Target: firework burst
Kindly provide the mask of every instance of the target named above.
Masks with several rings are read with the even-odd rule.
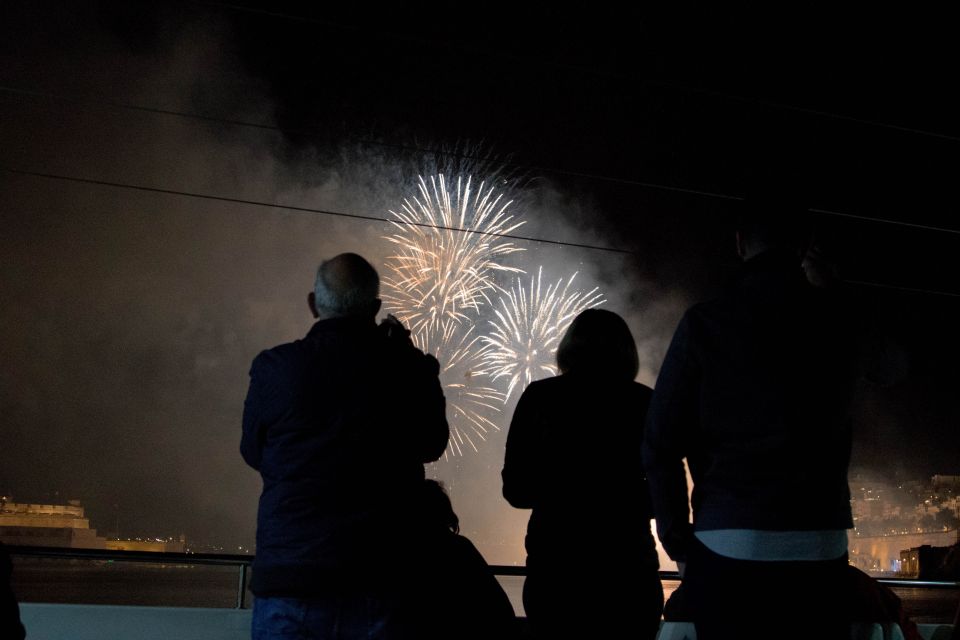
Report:
[[[481,338],[483,352],[480,357],[486,374],[495,381],[502,378],[508,382],[505,396],[507,400],[519,383],[523,388],[535,379],[556,374],[555,355],[560,340],[570,323],[581,311],[598,306],[605,301],[596,287],[586,293],[571,289],[576,272],[564,284],[563,279],[542,288],[542,266],[534,280],[532,276],[527,288],[519,277],[512,288],[499,301],[499,307],[494,309],[497,319],[489,322],[492,327],[490,334]]]
[[[425,350],[438,349],[452,340],[458,328],[469,319],[468,313],[476,313],[482,305],[489,303],[488,293],[497,288],[492,276],[497,272],[522,273],[521,269],[505,266],[499,262],[505,255],[524,250],[501,238],[524,224],[507,211],[512,203],[483,182],[474,190],[471,177],[458,177],[454,187],[441,175],[418,179],[419,194],[411,199],[405,199],[400,211],[391,211],[396,232],[384,238],[396,246],[397,253],[386,258],[387,272],[383,279],[385,308],[396,315],[407,325],[419,347]]]

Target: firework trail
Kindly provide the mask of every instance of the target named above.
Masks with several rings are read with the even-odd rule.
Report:
[[[419,177],[419,195],[405,200],[399,212],[391,211],[396,232],[384,238],[396,246],[398,252],[386,259],[383,300],[386,309],[400,318],[410,330],[418,347],[426,351],[438,349],[452,340],[458,327],[469,320],[468,313],[477,313],[482,305],[489,303],[488,293],[498,288],[492,278],[496,272],[522,273],[522,269],[502,265],[498,260],[523,249],[498,237],[512,232],[523,224],[507,212],[512,201],[504,202],[503,195],[482,182],[474,192],[471,177],[457,177],[455,185],[448,185],[443,174],[427,178]]]
[[[533,380],[556,374],[555,355],[559,342],[570,323],[581,311],[598,306],[605,301],[596,287],[586,293],[571,289],[576,272],[564,284],[562,278],[544,289],[542,285],[542,266],[535,279],[531,276],[529,287],[525,288],[521,279],[517,278],[514,286],[499,299],[500,305],[494,309],[497,320],[488,321],[492,328],[489,335],[482,337],[483,352],[480,357],[486,374],[494,380],[505,378],[508,382],[505,398],[508,399],[519,383],[522,389]]]

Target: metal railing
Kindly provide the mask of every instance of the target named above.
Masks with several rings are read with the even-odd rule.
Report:
[[[247,600],[246,596],[249,571],[254,559],[253,555],[127,551],[23,546],[9,546],[5,547],[12,557],[49,558],[68,560],[99,560],[119,562],[135,562],[139,563],[236,567],[238,574],[235,603],[235,608],[245,608]],[[914,580],[902,578],[880,578],[876,580],[892,588],[910,588],[960,590],[960,581],[946,581]],[[491,569],[496,576],[525,576],[527,572],[525,566],[491,565]],[[681,576],[675,571],[660,571],[661,581],[679,581]]]
[[[142,563],[234,567],[238,569],[238,576],[235,605],[237,609],[245,608],[248,575],[254,556],[245,555],[196,553],[130,551],[21,546],[7,545],[6,550],[12,557],[53,558],[68,560],[99,560],[119,562],[137,562]]]

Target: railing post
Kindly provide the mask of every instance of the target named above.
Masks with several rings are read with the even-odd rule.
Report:
[[[243,609],[245,605],[246,579],[247,573],[247,564],[243,563],[240,566],[239,577],[239,581],[237,594],[236,607],[238,609]]]

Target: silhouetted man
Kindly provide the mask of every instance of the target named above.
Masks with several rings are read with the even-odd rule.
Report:
[[[437,361],[413,347],[407,331],[392,318],[377,327],[379,277],[373,267],[359,255],[346,253],[322,263],[307,302],[318,319],[305,338],[260,353],[254,361],[244,412],[241,451],[246,462],[261,473],[264,483],[258,511],[257,546],[250,590],[254,592],[253,638],[409,638],[417,635],[398,602],[415,568],[409,565],[416,532],[410,517],[422,494],[423,464],[438,459],[447,445],[448,429]]]
[[[729,290],[715,300],[692,307],[682,318],[663,363],[648,413],[643,452],[660,538],[668,554],[679,563],[700,640],[760,637],[844,637],[845,599],[839,597],[847,559],[846,529],[852,527],[847,472],[851,443],[849,408],[853,380],[854,340],[840,306],[831,297],[833,293],[809,285],[802,270],[793,225],[775,222],[783,211],[759,206],[748,213],[737,234],[738,251],[744,260],[743,272]],[[693,482],[691,527],[683,462],[686,457]]]

